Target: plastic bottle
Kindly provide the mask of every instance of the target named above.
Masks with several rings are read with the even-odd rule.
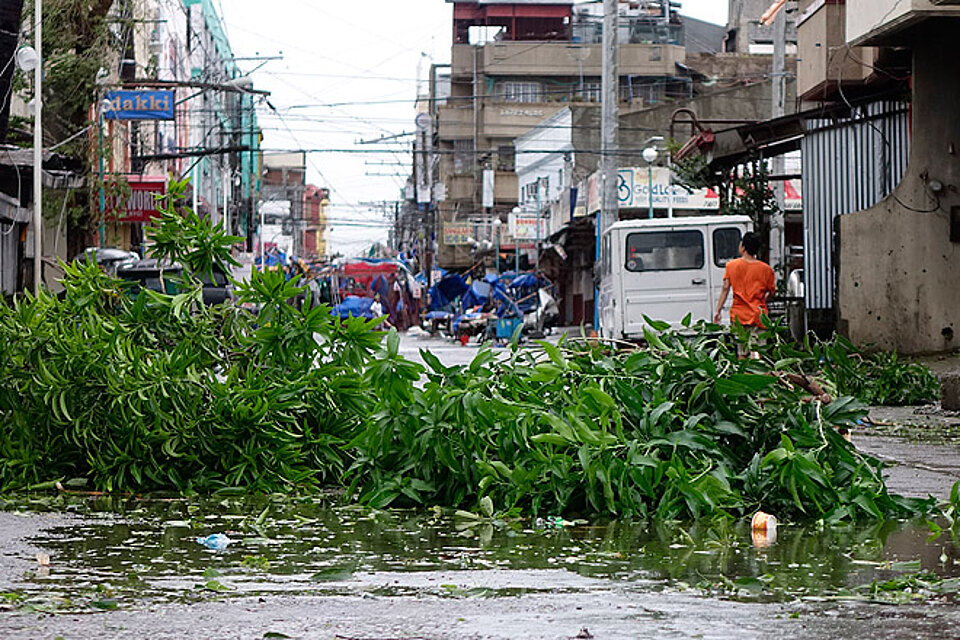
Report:
[[[197,537],[196,542],[201,545],[215,551],[221,551],[227,548],[234,541],[224,534],[218,533],[203,537]]]

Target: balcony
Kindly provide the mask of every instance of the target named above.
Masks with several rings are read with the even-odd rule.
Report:
[[[960,17],[960,3],[956,0],[847,0],[846,42],[853,45],[872,44],[879,45],[893,43],[892,39],[907,29],[926,19],[937,17]]]
[[[481,119],[481,135],[485,137],[513,139],[525,133],[529,130],[567,106],[567,103],[554,102],[519,103],[515,102],[486,102],[483,107]]]
[[[474,112],[472,107],[458,107],[442,105],[438,107],[438,137],[443,140],[470,139],[474,134]]]
[[[479,199],[480,191],[479,179],[469,175],[455,175],[446,177],[447,195],[447,201],[466,200],[472,200],[475,196]],[[508,171],[496,171],[494,181],[494,197],[496,205],[503,206],[516,203],[518,198],[518,179],[516,173]]]
[[[452,75],[457,76],[473,76],[475,55],[477,73],[485,75],[534,77],[543,76],[578,77],[582,71],[583,76],[600,76],[602,72],[601,44],[572,45],[568,42],[546,42],[506,41],[485,44],[476,51],[471,45],[457,45],[453,46]],[[620,44],[619,75],[656,76],[671,76],[676,74],[676,63],[684,60],[685,50],[683,46],[672,44],[630,44]]]
[[[477,133],[480,138],[514,139],[565,107],[568,103],[560,102],[544,102],[528,103],[506,102],[484,102],[477,125],[478,129]],[[473,110],[469,108],[443,106],[438,109],[439,133],[440,140],[472,139],[474,133],[474,120]]]
[[[497,171],[495,175],[494,193],[496,205],[515,204],[518,200],[518,177],[516,173],[504,171]]]

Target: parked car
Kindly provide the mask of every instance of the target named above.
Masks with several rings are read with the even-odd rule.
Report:
[[[130,292],[135,295],[143,288],[172,295],[178,294],[180,279],[184,268],[179,263],[162,261],[154,259],[146,259],[122,265],[117,270],[118,277],[135,283]],[[222,304],[232,299],[232,286],[229,282],[227,275],[221,270],[215,268],[212,279],[205,275],[201,280],[203,284],[203,302],[208,305]]]
[[[140,257],[137,253],[110,247],[88,247],[84,251],[82,260],[92,260],[102,268],[104,272],[110,275],[116,275],[118,267],[131,264],[140,260]]]

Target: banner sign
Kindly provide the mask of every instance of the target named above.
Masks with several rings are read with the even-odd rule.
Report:
[[[494,206],[495,194],[495,171],[486,168],[482,173],[482,206],[486,208],[491,208]]]
[[[149,222],[152,218],[160,216],[157,206],[156,196],[162,196],[166,194],[166,183],[162,180],[144,180],[138,181],[130,180],[129,185],[131,190],[125,202],[117,202],[117,198],[108,198],[106,202],[106,212],[108,217],[118,222],[135,223]]]
[[[127,120],[174,120],[174,91],[150,91],[119,90],[106,92],[105,98],[110,104],[110,108],[104,108],[103,115],[104,119]]]
[[[536,240],[537,236],[537,218],[535,214],[515,214],[511,213],[508,217],[508,227],[510,235],[517,240]],[[540,239],[545,240],[548,235],[549,220],[545,218],[540,218]]]
[[[719,210],[719,195],[711,189],[698,189],[691,192],[681,186],[671,184],[669,168],[664,167],[652,167],[652,199],[654,207],[662,209],[670,207],[678,209],[703,210]],[[649,207],[651,194],[650,173],[649,168],[623,168],[618,171],[618,196],[620,209],[643,208]]]
[[[443,223],[443,244],[450,246],[459,245],[467,245],[473,233],[473,225],[469,223]]]

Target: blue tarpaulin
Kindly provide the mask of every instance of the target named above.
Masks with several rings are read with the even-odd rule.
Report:
[[[361,317],[369,319],[374,318],[370,309],[374,299],[356,296],[348,296],[339,304],[333,307],[330,314],[340,317],[341,319],[349,317]]]
[[[457,274],[449,274],[429,289],[428,293],[430,296],[430,310],[437,310],[449,305],[459,297],[463,295],[469,288],[464,278]]]

